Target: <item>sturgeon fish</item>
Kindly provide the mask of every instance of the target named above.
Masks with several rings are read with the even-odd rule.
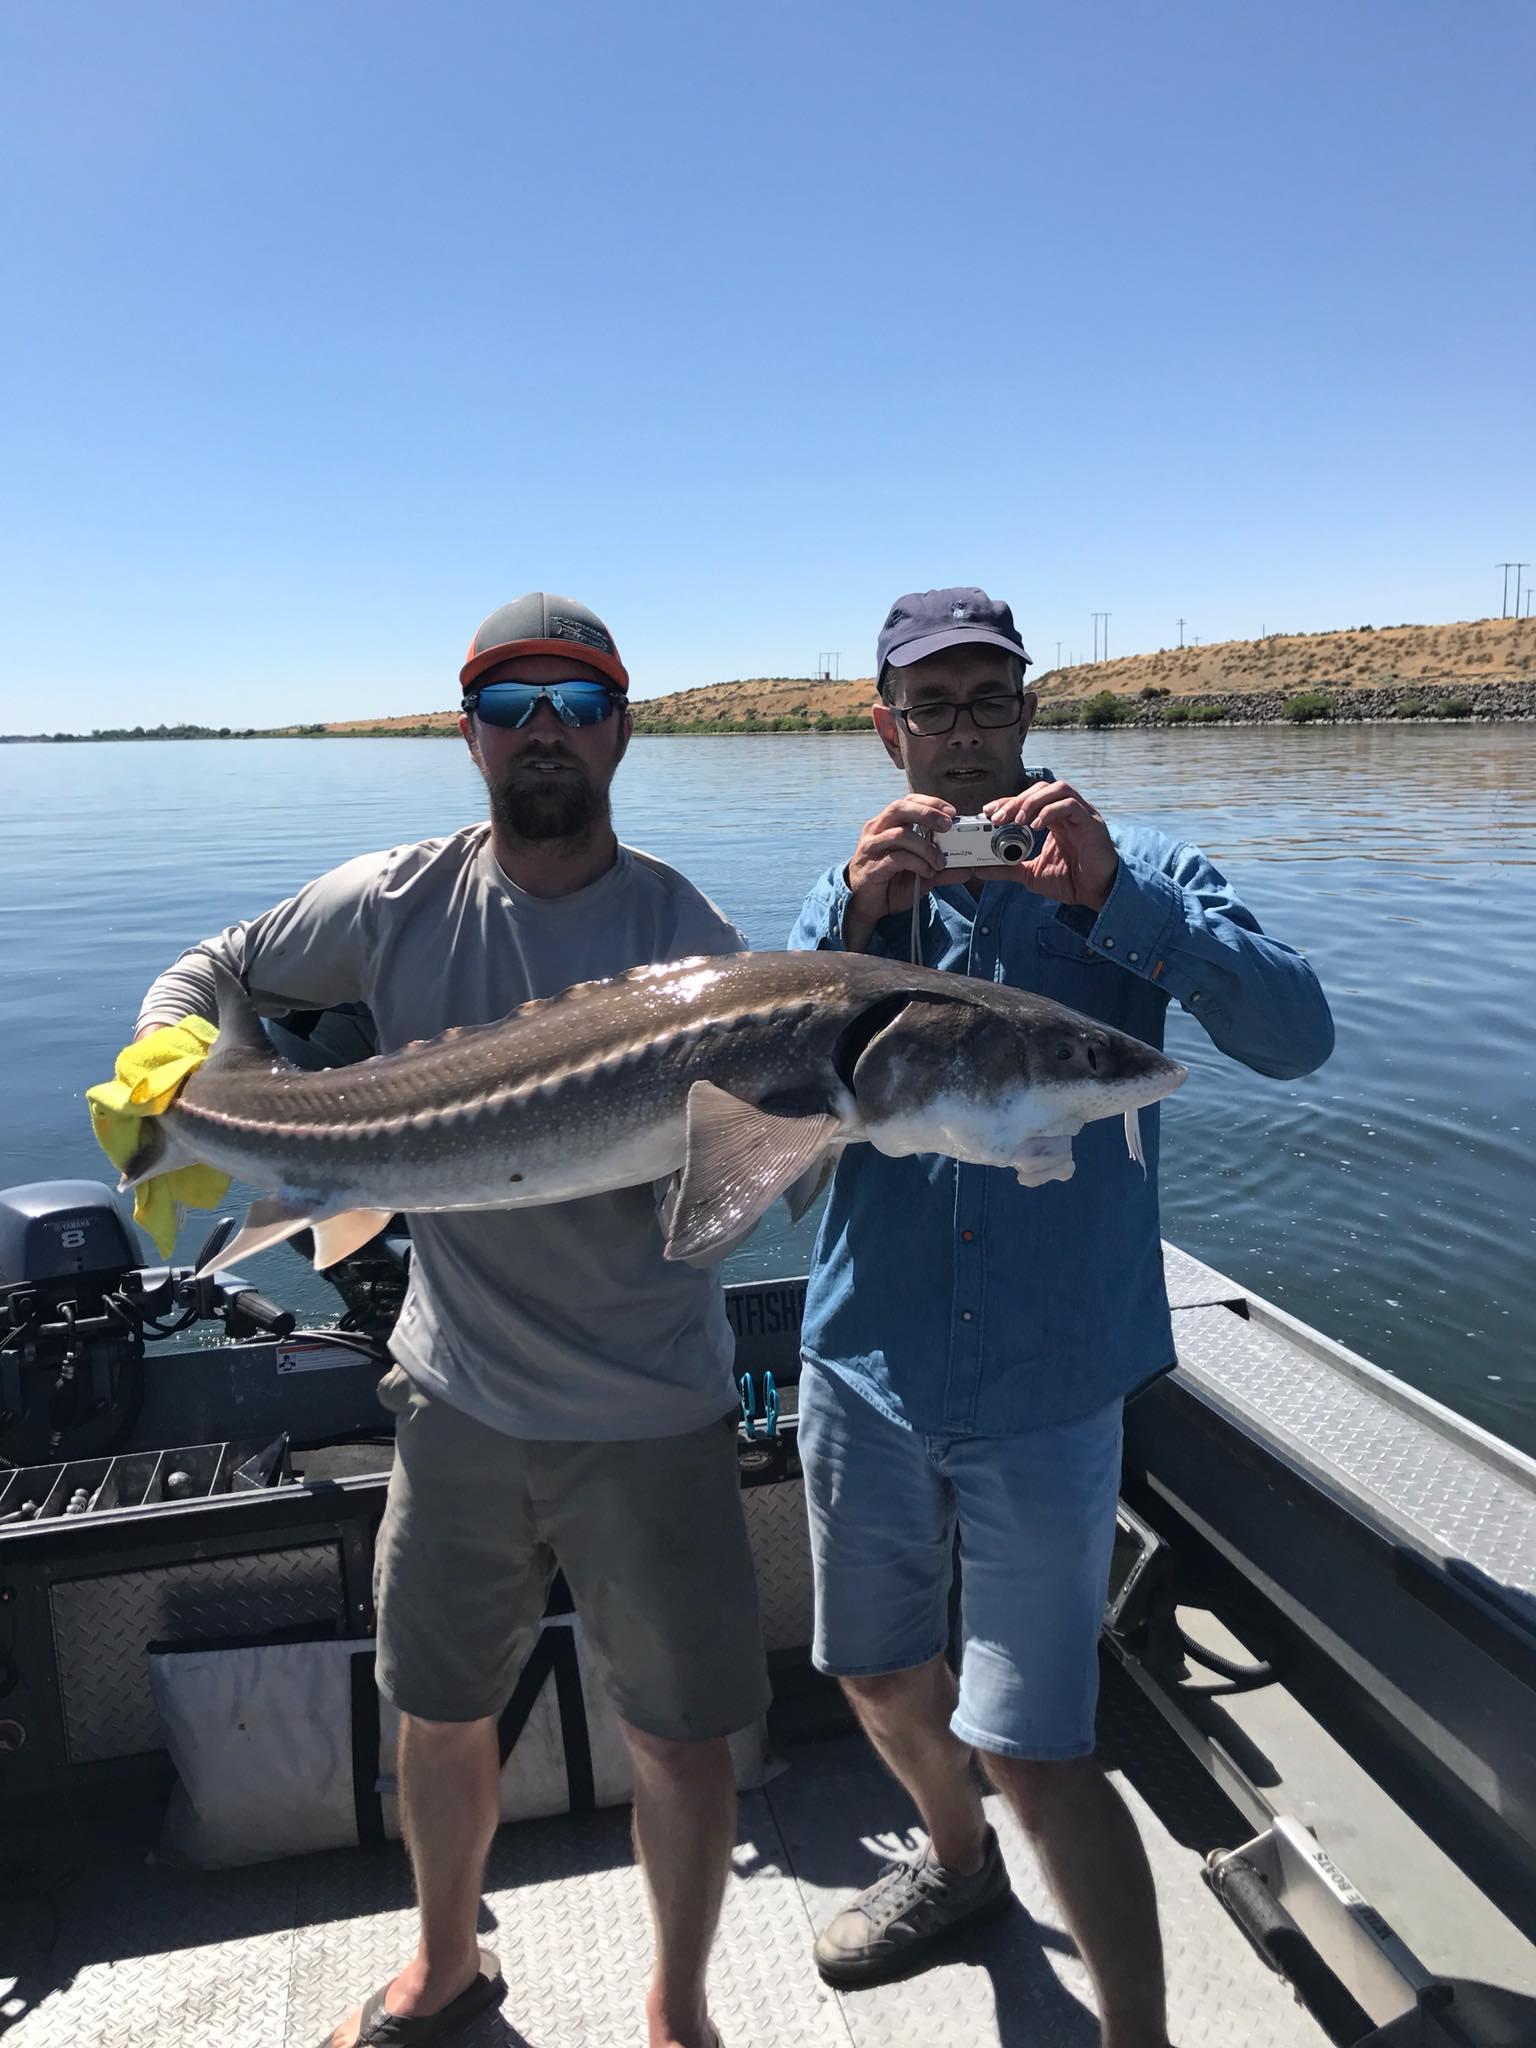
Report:
[[[264,1192],[219,1260],[221,1266],[311,1228],[320,1269],[358,1248],[398,1212],[504,1209],[558,1202],[650,1182],[673,1183],[664,1208],[667,1257],[707,1263],[737,1246],[781,1194],[797,1219],[811,1205],[845,1146],[865,1141],[891,1157],[932,1152],[1013,1170],[1026,1186],[1072,1175],[1071,1137],[1090,1120],[1123,1114],[1132,1157],[1141,1160],[1137,1113],[1182,1085],[1188,1070],[1156,1049],[1044,997],[967,977],[851,953],[752,952],[649,965],[522,1005],[496,1024],[464,1027],[348,1067],[303,1071],[277,1056],[242,985],[217,962],[218,1041],[169,1109],[150,1122],[122,1185],[193,1162],[221,1169]]]

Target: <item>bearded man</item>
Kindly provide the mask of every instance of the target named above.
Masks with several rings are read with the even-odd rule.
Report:
[[[664,1260],[656,1194],[648,1185],[547,1207],[411,1216],[412,1271],[379,1397],[397,1416],[396,1453],[377,1550],[378,1684],[402,1715],[398,1781],[421,1912],[417,1955],[335,2027],[330,2048],[424,2048],[507,1995],[498,1964],[475,1936],[483,1870],[499,1809],[497,1720],[538,1626],[557,1560],[606,1668],[633,1765],[636,1841],[652,1899],[657,1954],[647,2005],[650,2048],[714,2048],[703,1985],[735,1833],[735,1783],[726,1737],[764,1711],[768,1685],[737,1474],[733,1350],[718,1272]],[[608,792],[631,737],[627,672],[603,620],[575,600],[534,592],[500,608],[478,628],[461,671],[461,731],[488,790],[490,821],[348,861],[265,913],[196,944],[154,982],[140,1011],[140,1033],[193,1013],[215,1017],[213,959],[234,972],[267,1016],[367,1005],[384,1053],[638,965],[745,949],[743,935],[673,868],[616,840]]]

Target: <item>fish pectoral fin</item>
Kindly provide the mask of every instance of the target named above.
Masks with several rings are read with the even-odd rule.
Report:
[[[722,1257],[744,1240],[777,1196],[818,1168],[820,1158],[841,1127],[834,1115],[778,1116],[769,1114],[704,1080],[690,1088],[687,1107],[687,1152],[664,1247],[668,1259],[704,1262]]]
[[[845,1147],[835,1145],[808,1169],[788,1185],[784,1192],[784,1199],[792,1223],[798,1223],[814,1204],[828,1184]]]
[[[251,1256],[285,1240],[311,1224],[311,1210],[301,1205],[288,1203],[275,1198],[261,1198],[250,1205],[242,1228],[231,1243],[221,1249],[210,1263],[199,1270],[195,1277],[201,1279],[217,1269],[227,1268],[239,1258]]]
[[[325,1270],[364,1245],[390,1222],[393,1212],[381,1209],[357,1208],[315,1221],[313,1225],[315,1244],[313,1263],[316,1270]]]

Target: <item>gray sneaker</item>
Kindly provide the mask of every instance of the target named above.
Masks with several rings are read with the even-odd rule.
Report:
[[[899,1859],[825,1926],[815,1944],[814,1957],[822,1978],[837,1986],[874,1984],[921,1966],[945,1937],[1004,1910],[1011,1896],[1011,1886],[995,1832],[989,1828],[981,1868],[969,1877],[946,1868],[933,1859],[931,1845],[920,1860]]]

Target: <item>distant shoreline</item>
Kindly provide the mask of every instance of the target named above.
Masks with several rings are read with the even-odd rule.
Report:
[[[1342,719],[1326,718],[1295,720],[1231,716],[1176,722],[1121,720],[1035,720],[1029,733],[1109,731],[1227,731],[1243,728],[1282,728],[1300,723],[1333,730],[1366,726],[1442,726],[1455,727],[1536,724],[1536,713],[1472,713],[1398,716],[1387,714]],[[763,726],[745,729],[739,724],[727,724],[681,731],[636,729],[634,739],[744,739],[877,737],[873,726],[827,730],[801,726]],[[306,740],[319,737],[328,741],[442,739],[459,737],[455,731],[406,732],[385,728],[309,735],[277,731],[225,735],[210,733],[176,736],[178,740]],[[168,740],[170,735],[96,733],[19,735],[0,734],[0,746],[121,744]]]
[[[1536,681],[1502,679],[1359,685],[1336,680],[1306,689],[1227,691],[1181,694],[1150,687],[1133,696],[1103,690],[1078,699],[1045,693],[1031,730],[1177,730],[1200,727],[1387,724],[1536,723]],[[429,714],[369,724],[358,722],[315,723],[299,727],[230,729],[188,725],[102,729],[87,733],[0,734],[0,744],[80,744],[101,741],[406,738],[459,738],[457,714]],[[690,718],[647,709],[674,701],[662,697],[634,704],[636,737],[764,737],[872,734],[868,710],[747,712],[733,718]]]

